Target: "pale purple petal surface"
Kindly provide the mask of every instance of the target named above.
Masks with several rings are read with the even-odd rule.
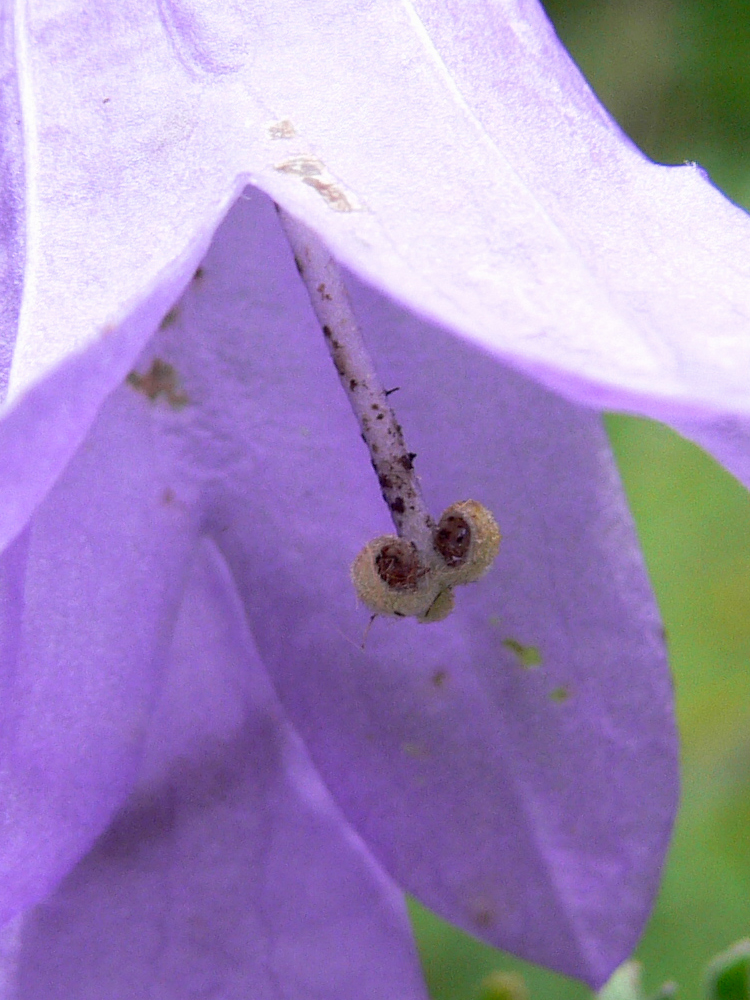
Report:
[[[3,803],[0,826],[0,922],[45,896],[100,832],[131,787],[151,712],[182,589],[187,559],[197,536],[195,512],[171,502],[169,461],[154,439],[150,422],[132,393],[122,392],[105,405],[92,431],[27,527],[0,557],[0,797]]]
[[[474,496],[493,507],[506,535],[498,567],[485,581],[459,595],[458,611],[441,625],[378,621],[360,649],[367,613],[356,606],[347,568],[364,539],[387,526],[382,502],[292,259],[269,200],[250,189],[230,213],[187,293],[136,365],[137,376],[114,393],[94,428],[93,440],[110,438],[134,410],[165,472],[156,498],[183,513],[188,540],[196,523],[213,538],[231,569],[262,661],[328,790],[374,857],[398,883],[449,919],[498,945],[598,985],[632,949],[653,898],[676,804],[676,748],[669,681],[657,615],[598,417],[503,369],[354,283],[352,295],[385,376],[401,386],[400,412],[416,451],[427,498],[436,511],[456,497]],[[111,477],[112,500],[97,507],[105,537],[123,502],[121,485]],[[166,389],[151,399],[147,378],[156,361],[174,374]],[[103,829],[112,800],[93,798],[85,821]],[[94,708],[85,684],[77,675],[66,677],[67,697]],[[115,660],[131,647],[128,625],[105,640]],[[73,480],[81,506],[88,502],[91,476]],[[143,611],[126,606],[121,613],[136,625]],[[182,541],[162,541],[173,560]],[[152,690],[143,676],[139,703]],[[152,583],[169,589],[164,575]]]
[[[277,995],[419,997],[422,991],[396,885],[487,941],[598,986],[635,945],[656,889],[677,803],[677,755],[671,691],[657,613],[598,414],[582,405],[620,407],[669,419],[710,446],[739,476],[748,474],[749,221],[694,169],[650,165],[601,111],[535,3],[483,0],[467,11],[450,0],[167,0],[92,4],[36,0],[1,20],[5,75],[0,101],[10,152],[1,164],[3,229],[0,373],[12,355],[0,445],[0,645],[5,669],[0,717],[2,911],[7,917],[39,902],[80,861],[58,892],[27,917],[21,940],[21,1000],[127,995],[127,982],[166,997],[215,987],[221,997]],[[493,508],[505,536],[497,566],[440,625],[377,620],[361,648],[368,612],[355,604],[348,568],[361,545],[390,524],[268,195],[310,223],[349,270],[353,302],[387,384],[400,387],[398,406],[432,512],[469,496]],[[208,536],[186,596],[169,671],[167,652],[199,536]],[[191,929],[204,920],[202,940],[223,942],[201,956]],[[353,949],[352,969],[336,966],[336,940]],[[24,290],[17,336],[14,321],[22,265]],[[24,141],[8,123],[18,102]]]
[[[387,526],[375,482],[361,484],[363,449],[339,400],[304,295],[288,295],[285,315],[275,305],[294,277],[293,264],[269,205],[248,194],[227,220],[173,327],[152,348],[173,358],[199,398],[210,394],[222,449],[235,433],[254,434],[247,450],[238,450],[219,500],[216,537],[235,573],[263,657],[286,706],[337,800],[398,882],[455,922],[499,945],[596,983],[630,951],[657,880],[675,806],[676,760],[672,699],[658,618],[599,419],[483,359],[356,286],[354,299],[387,384],[399,385],[399,411],[414,449],[427,500],[436,512],[458,496],[478,497],[496,512],[506,538],[493,576],[458,596],[458,609],[445,624],[428,628],[412,623],[376,621],[363,652],[357,648],[366,616],[354,608],[346,569],[367,533]],[[541,666],[524,670],[513,641],[538,648]],[[254,264],[238,275],[231,265],[245,245]],[[288,361],[280,372],[274,356],[279,350]],[[214,349],[221,367],[210,371]]]
[[[535,4],[484,1],[463,24],[449,2],[260,0],[250,5],[202,0],[103,3],[90,10],[69,1],[18,5],[16,26],[27,178],[25,299],[10,380],[12,401],[74,351],[89,350],[79,361],[75,412],[69,413],[70,394],[49,386],[43,410],[62,414],[69,423],[64,439],[20,421],[40,455],[40,463],[0,481],[17,499],[0,510],[0,537],[11,539],[77,446],[103,395],[113,387],[190,275],[220,217],[248,178],[311,223],[355,272],[420,312],[477,342],[576,399],[676,419],[750,410],[745,373],[750,361],[749,220],[716,192],[695,167],[665,168],[649,164],[622,136],[596,103]]]
[[[21,128],[21,117],[13,33],[13,19],[8,3],[0,6],[0,400],[4,399],[18,326],[18,317],[22,291],[24,255],[24,161]]]
[[[153,717],[136,789],[115,821],[55,894],[27,918],[17,959],[17,1000],[183,1000],[187,997],[329,1000],[427,1000],[403,898],[335,807],[274,696],[252,643],[231,578],[215,549],[204,542],[191,573],[172,644],[166,681]]]

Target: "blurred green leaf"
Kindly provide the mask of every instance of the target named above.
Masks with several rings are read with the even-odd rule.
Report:
[[[706,980],[706,992],[707,1000],[750,1000],[750,939],[743,939],[713,960],[707,971]]]

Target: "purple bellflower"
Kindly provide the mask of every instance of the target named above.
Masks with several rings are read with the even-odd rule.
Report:
[[[4,973],[17,1000],[216,997],[413,1000],[426,996],[401,894],[406,890],[456,924],[494,944],[598,986],[633,949],[655,894],[677,800],[676,739],[661,627],[597,411],[612,407],[668,420],[749,481],[750,223],[691,166],[665,169],[645,161],[600,108],[533,0],[116,0],[35,0],[2,6],[2,219],[0,372],[7,397],[0,422],[0,919],[6,923]],[[457,596],[456,611],[440,624],[378,618],[361,649],[366,612],[355,603],[348,567],[364,543],[390,524],[272,201],[313,228],[346,269],[351,299],[386,385],[399,386],[398,408],[431,508],[474,497],[495,511],[504,537],[495,569]]]

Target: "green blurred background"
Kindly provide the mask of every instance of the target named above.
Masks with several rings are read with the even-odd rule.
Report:
[[[683,751],[683,802],[660,896],[636,956],[643,962],[646,988],[653,991],[666,979],[678,980],[680,1000],[699,1000],[705,964],[718,952],[750,932],[750,495],[704,453],[658,424],[621,416],[610,416],[608,426],[666,626],[676,687]],[[665,163],[699,162],[732,199],[750,208],[750,0],[548,0],[546,7],[560,35],[603,102],[640,147],[655,160]],[[490,1000],[481,982],[493,970],[519,970],[523,975],[533,1000],[581,1000],[592,996],[584,987],[480,945],[413,905],[413,915],[433,1000]]]

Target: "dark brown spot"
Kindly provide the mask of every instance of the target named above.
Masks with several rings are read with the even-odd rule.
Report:
[[[193,278],[194,281],[200,281],[203,276],[204,276],[205,272],[203,267],[199,266],[194,273]]]
[[[442,668],[441,668],[434,671],[431,678],[431,681],[434,687],[441,690],[445,685],[448,679],[448,671]]]
[[[404,501],[402,497],[396,497],[390,505],[390,509],[394,512],[398,514],[403,514],[406,510]]]
[[[304,267],[303,263],[299,257],[295,254],[294,259],[296,268],[300,276],[304,276]]]
[[[416,456],[416,453],[409,453],[400,457],[399,461],[403,468],[407,471],[411,471],[413,468],[413,460]]]
[[[376,557],[375,564],[379,575],[389,588],[399,591],[414,590],[425,571],[421,566],[415,546],[400,539],[396,539],[385,543]]]
[[[495,921],[495,913],[493,907],[488,900],[479,899],[474,901],[470,908],[470,914],[473,921],[478,928],[485,930],[491,927]]]
[[[179,389],[176,371],[173,367],[159,358],[154,358],[150,368],[144,375],[132,370],[128,375],[125,382],[153,402],[160,396],[164,396],[168,404],[174,409],[182,409],[189,401],[188,397]]]
[[[391,478],[387,475],[383,474],[384,475],[379,475],[379,482],[382,489],[391,489],[393,486],[393,482]]]
[[[384,419],[384,415],[382,412],[378,414],[376,418],[378,420],[382,420]]]
[[[109,103],[111,100],[110,96],[106,98],[105,97],[102,101],[103,104]]]
[[[317,286],[317,290],[323,300],[332,301],[332,296],[327,292],[325,284],[322,283]]]
[[[325,339],[331,339],[333,335],[331,330],[328,325],[323,325],[322,329]]]
[[[359,384],[357,380],[353,378],[351,378],[349,384],[350,391],[354,391],[358,386]]]
[[[459,566],[465,561],[471,542],[471,528],[467,521],[462,517],[456,514],[448,514],[441,518],[434,535],[434,545],[446,564],[451,567]]]

